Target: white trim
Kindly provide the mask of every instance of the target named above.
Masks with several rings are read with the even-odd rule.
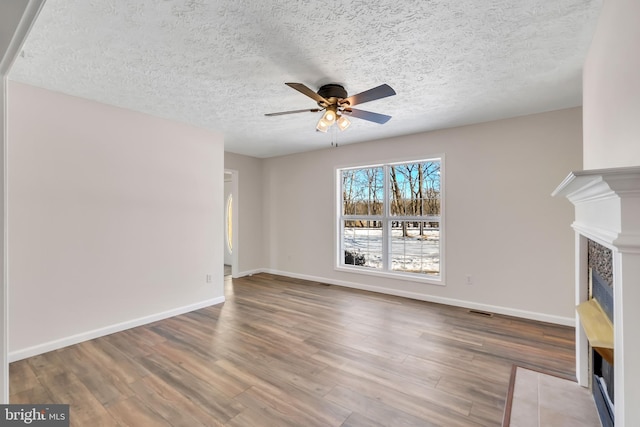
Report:
[[[7,79],[5,75],[0,73],[0,101],[2,104],[0,107],[0,126],[2,133],[0,137],[2,144],[2,160],[1,164],[2,172],[2,241],[2,266],[0,267],[1,273],[2,289],[0,297],[1,299],[1,305],[0,332],[1,336],[0,347],[0,403],[5,404],[9,404],[9,360],[8,351],[9,321],[8,258],[8,194],[7,129]]]
[[[353,162],[346,164],[337,165],[334,169],[336,170],[353,169],[358,169],[364,167],[373,167],[387,165],[395,165],[404,163],[428,161],[438,159],[444,159],[446,153],[442,152],[443,153],[433,153],[423,156],[411,156],[391,158],[375,161],[377,160],[370,161],[363,165],[362,162]]]
[[[343,272],[381,277],[392,279],[409,281],[438,286],[447,286],[441,278],[441,277],[432,275],[415,273],[406,273],[398,271],[391,271],[372,269],[374,268],[368,269],[360,267],[355,267],[344,265],[334,266],[334,270]]]
[[[223,303],[225,302],[225,296],[210,299],[158,313],[100,328],[59,339],[23,349],[13,351],[9,352],[9,362],[13,362],[86,341],[147,324],[157,321],[194,311],[203,308]]]
[[[606,228],[597,227],[592,225],[586,224],[576,221],[571,225],[574,231],[610,249],[614,249],[613,245],[610,243],[614,241],[618,238],[618,233]]]
[[[547,314],[492,305],[463,300],[455,299],[399,290],[391,288],[366,285],[347,281],[337,280],[270,269],[266,269],[262,271],[271,274],[322,283],[385,294],[403,297],[411,299],[477,310],[486,311],[492,313],[526,319],[561,325],[566,326],[575,327],[575,318],[551,315]]]
[[[254,270],[249,270],[241,272],[238,272],[238,274],[233,276],[233,278],[239,278],[249,276],[251,276],[255,274],[264,273],[262,272],[266,273],[268,271],[264,269],[252,269]]]

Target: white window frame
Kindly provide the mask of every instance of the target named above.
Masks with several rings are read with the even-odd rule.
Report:
[[[417,159],[413,158],[381,162],[375,162],[335,167],[335,232],[334,248],[335,252],[335,270],[353,273],[411,281],[429,284],[444,286],[445,282],[445,170],[445,154],[439,154]],[[438,160],[440,164],[440,211],[439,224],[440,230],[439,239],[439,275],[430,275],[423,273],[414,273],[390,270],[390,231],[387,225],[389,221],[416,221],[414,216],[391,216],[389,208],[389,166],[426,162]],[[362,218],[362,216],[343,215],[342,184],[342,171],[350,169],[362,169],[383,167],[384,182],[383,214],[367,216],[371,221],[379,221],[383,224],[382,233],[382,253],[383,267],[378,269],[354,266],[344,264],[344,249],[343,245],[344,221],[350,218]],[[425,216],[419,220],[426,222],[435,217]]]

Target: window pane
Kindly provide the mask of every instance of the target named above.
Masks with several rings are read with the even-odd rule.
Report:
[[[396,216],[440,216],[440,161],[426,161],[424,162],[393,165],[389,165],[389,178],[390,192],[388,196],[390,201],[390,214]]]
[[[345,265],[351,265],[382,269],[382,242],[383,238],[382,231],[382,221],[346,220],[344,224],[342,240],[343,242],[343,261]]]
[[[382,167],[375,167],[371,168],[342,170],[342,184],[343,214],[348,215],[381,215],[383,203],[383,178],[384,176]]]
[[[391,268],[393,271],[439,275],[440,273],[440,233],[439,222],[393,221],[391,221],[391,251],[390,255],[391,261]]]

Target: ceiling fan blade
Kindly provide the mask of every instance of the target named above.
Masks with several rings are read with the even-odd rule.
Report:
[[[348,103],[349,106],[352,106],[395,95],[396,93],[388,84],[383,84],[379,86],[349,97],[348,97],[341,102],[341,105]]]
[[[319,95],[311,89],[305,85],[301,83],[284,83],[288,86],[315,100],[315,101],[319,103],[323,103],[326,105],[330,104],[325,98]]]
[[[386,115],[367,111],[356,109],[352,109],[344,109],[343,113],[361,119],[381,124],[383,124],[390,120],[391,116]]]
[[[306,109],[287,111],[283,112],[269,113],[265,114],[265,116],[275,116],[291,114],[297,113],[308,112],[318,112],[322,110],[318,108],[314,108],[312,109]]]

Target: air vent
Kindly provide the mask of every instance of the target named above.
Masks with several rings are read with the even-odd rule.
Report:
[[[477,310],[468,310],[469,313],[486,317],[493,317],[493,313],[486,312]]]

